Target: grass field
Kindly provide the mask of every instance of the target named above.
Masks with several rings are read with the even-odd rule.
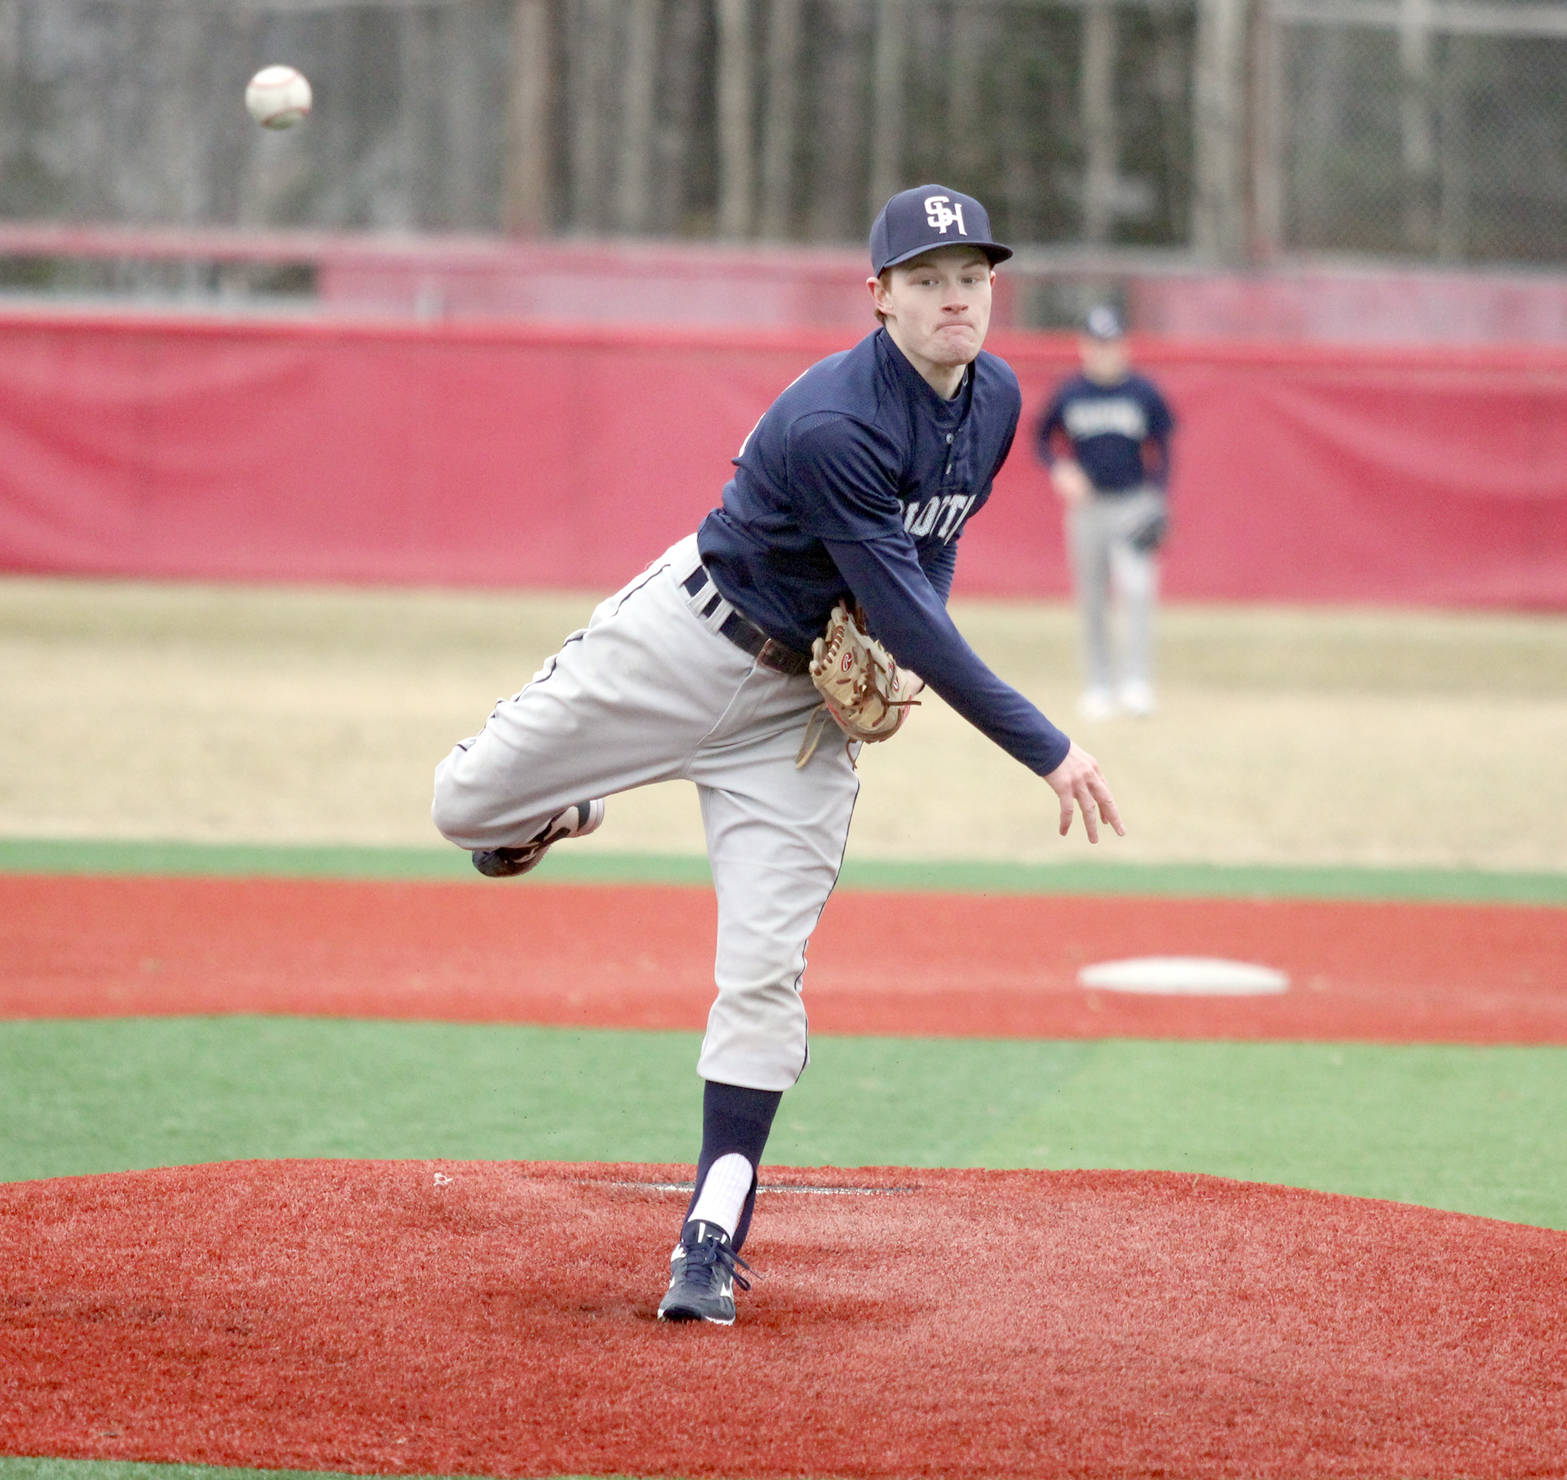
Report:
[[[1431,1045],[1170,1043],[1129,1040],[1053,1042],[817,1037],[811,1069],[790,1096],[769,1151],[778,1165],[1161,1169],[1196,1172],[1402,1201],[1561,1229],[1567,1222],[1567,1053],[1558,1048]],[[0,1074],[9,1090],[0,1113],[0,1181],[238,1159],[288,1157],[689,1162],[699,1102],[694,1035],[445,1024],[179,1017],[166,1019],[18,1022],[0,1033]],[[916,1113],[938,1085],[939,1117]]]

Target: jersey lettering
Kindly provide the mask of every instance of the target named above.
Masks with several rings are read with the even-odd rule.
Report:
[[[949,541],[961,526],[975,503],[976,494],[948,495],[942,501],[946,506],[946,512],[940,530],[940,537],[944,543]]]
[[[938,536],[943,543],[949,542],[960,528],[975,503],[977,495],[958,493],[938,496],[925,501],[911,501],[905,509],[905,528],[916,539],[921,539],[935,531],[940,521]]]
[[[1063,421],[1069,436],[1075,441],[1099,435],[1117,434],[1140,442],[1148,436],[1147,416],[1143,405],[1129,397],[1078,399],[1064,409]]]
[[[942,235],[946,235],[949,226],[956,225],[958,235],[967,236],[962,203],[954,205],[950,203],[950,197],[943,195],[934,195],[925,199],[924,203],[928,224]]]

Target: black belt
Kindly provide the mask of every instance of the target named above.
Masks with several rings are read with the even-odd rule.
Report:
[[[806,673],[811,658],[777,641],[737,610],[731,610],[717,630],[719,634],[754,658],[760,665],[785,675],[796,675]],[[699,565],[682,584],[686,593],[694,598],[705,586],[713,585],[713,596],[701,613],[708,617],[723,599],[705,568]]]

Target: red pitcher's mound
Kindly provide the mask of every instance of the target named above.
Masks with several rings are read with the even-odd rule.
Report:
[[[748,1255],[763,1273],[734,1328],[659,1326],[653,1314],[684,1196],[673,1168],[473,1163],[255,1162],[0,1186],[1,1453],[377,1472],[548,1475],[946,1477],[1500,1477],[1557,1473],[1567,1448],[1567,1234],[1407,1206],[1158,1172],[770,1171]]]

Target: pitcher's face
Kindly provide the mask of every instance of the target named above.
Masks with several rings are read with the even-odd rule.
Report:
[[[869,280],[874,303],[895,343],[923,375],[928,368],[950,370],[966,365],[978,355],[988,332],[995,275],[987,255],[969,246],[938,247]]]

